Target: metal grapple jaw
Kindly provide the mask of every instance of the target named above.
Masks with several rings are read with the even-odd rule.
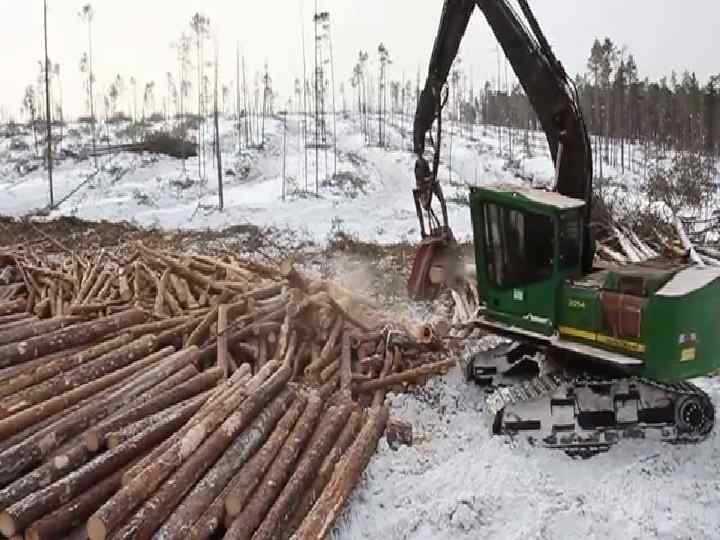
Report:
[[[415,168],[416,183],[417,187],[413,191],[416,210],[420,226],[422,241],[417,251],[408,285],[408,295],[415,300],[429,300],[434,298],[442,285],[449,282],[456,274],[458,265],[456,243],[448,222],[447,208],[441,186],[424,158],[418,157]],[[435,196],[439,202],[441,219],[436,214],[432,204]]]

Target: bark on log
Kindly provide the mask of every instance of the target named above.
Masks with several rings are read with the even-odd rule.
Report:
[[[150,334],[158,335],[163,332],[180,326],[186,323],[191,319],[186,315],[180,317],[165,319],[132,326],[124,330],[124,332],[128,333],[135,339]]]
[[[40,421],[72,405],[90,397],[102,390],[118,383],[135,373],[151,365],[158,360],[152,355],[143,360],[137,361],[127,366],[47,400],[6,418],[0,421],[0,438],[8,437],[22,430],[36,422]]]
[[[349,333],[343,336],[342,351],[340,362],[340,391],[343,396],[349,400],[352,399],[352,376],[351,353],[351,342]]]
[[[139,420],[117,430],[107,434],[106,439],[108,449],[113,449],[156,423],[167,415],[176,411],[183,404],[181,403],[147,417]]]
[[[13,301],[2,303],[0,303],[0,316],[4,316],[22,312],[26,310],[28,306],[28,301],[24,298],[20,298],[20,299]]]
[[[249,540],[262,521],[263,517],[274,502],[278,494],[289,478],[292,469],[304,445],[312,434],[322,411],[323,403],[319,397],[314,395],[309,398],[307,407],[296,424],[291,434],[286,440],[275,460],[265,475],[262,482],[250,498],[242,511],[236,518],[224,537],[228,540],[235,540],[242,539]]]
[[[324,459],[317,474],[316,474],[311,486],[302,496],[280,534],[278,536],[283,540],[288,540],[301,524],[310,511],[328,483],[338,462],[355,440],[363,424],[363,414],[359,411],[355,411],[351,415],[330,452]]]
[[[200,316],[195,318],[190,318],[186,323],[176,326],[158,334],[158,341],[161,347],[162,346],[172,345],[182,349],[183,341],[192,330],[197,325],[200,320]],[[190,344],[186,344],[187,347]]]
[[[378,442],[381,437],[387,423],[389,415],[389,409],[386,405],[378,409],[373,409],[370,414],[368,420],[355,441],[346,454],[336,466],[332,477],[321,495],[293,537],[299,540],[306,540],[324,538],[329,533],[334,522],[341,513],[343,508],[375,451]]]
[[[247,368],[243,366],[227,381],[221,381],[217,388],[203,406],[193,418],[176,433],[154,449],[126,472],[123,476],[123,486],[127,485],[134,479],[141,474],[148,465],[156,461],[174,444],[183,437],[212,410],[216,403],[220,402],[225,399],[229,392],[234,391],[235,385],[244,385],[246,389],[252,390],[245,377],[249,377]],[[265,376],[269,376],[269,369],[275,368],[271,365],[270,368],[258,373],[261,377]],[[218,378],[222,375],[219,368],[215,368]]]
[[[385,352],[383,364],[380,373],[380,378],[383,378],[387,376],[391,373],[394,359],[394,352],[389,346]],[[379,408],[385,402],[386,390],[385,388],[381,388],[374,391],[372,402],[372,407]]]
[[[76,442],[73,447],[57,458],[51,459],[34,470],[20,478],[0,491],[0,508],[6,508],[16,503],[31,494],[49,485],[85,464],[91,455],[82,444]]]
[[[321,383],[325,383],[332,379],[336,374],[340,375],[340,361],[336,360],[326,366],[320,373],[319,379]]]
[[[123,406],[124,400],[128,400],[145,391],[148,386],[156,383],[146,375],[146,370],[141,370],[118,385],[111,386],[90,398],[63,410],[3,441],[3,452],[0,456],[0,486],[15,478],[34,463],[48,455],[65,441],[81,432],[118,408]],[[170,348],[156,353],[147,359],[147,364],[152,364],[170,354],[174,350]]]
[[[15,342],[24,340],[28,338],[46,334],[65,327],[78,323],[81,319],[73,316],[60,317],[28,323],[0,332],[0,346]]]
[[[430,364],[427,364],[418,368],[399,373],[394,374],[375,380],[360,383],[355,386],[356,393],[365,393],[372,392],[379,389],[385,389],[398,384],[412,382],[417,379],[428,375],[444,373],[457,363],[454,358]]]
[[[264,407],[282,391],[290,377],[290,370],[283,366],[239,406],[203,443],[192,455],[188,457],[170,478],[143,506],[113,537],[117,540],[148,540],[172,511],[187,492],[228,447],[231,443],[251,422]],[[109,530],[108,523],[104,518],[101,523]],[[91,518],[96,519],[102,513],[102,509]],[[97,539],[91,534],[92,540]],[[144,481],[149,481],[147,476]]]
[[[11,327],[19,325],[37,321],[37,319],[31,315],[27,313],[17,313],[0,317],[0,328],[3,332]]]
[[[0,347],[0,367],[5,367],[76,346],[91,343],[96,340],[126,327],[144,322],[148,317],[145,313],[136,309],[132,309],[113,316],[86,323],[77,324],[49,334],[35,337],[18,343],[13,343]]]
[[[41,422],[37,423],[3,442],[4,449],[0,457],[0,487],[16,479],[26,471],[48,456],[66,441],[77,435],[115,410],[123,406],[123,400],[134,397],[134,392],[144,391],[134,384],[137,377],[133,376],[123,385],[109,388],[90,399],[74,405]],[[171,353],[171,349],[154,354],[159,358]]]
[[[216,306],[202,319],[200,323],[193,331],[187,341],[186,345],[200,345],[207,337],[211,325],[217,321],[218,313],[218,306]]]
[[[150,263],[156,267],[167,267],[179,276],[185,279],[190,283],[194,283],[200,287],[222,293],[225,289],[216,285],[212,279],[208,278],[197,272],[191,270],[169,257],[167,257],[156,251],[150,250],[144,246],[140,245],[139,247],[148,257]]]
[[[218,379],[218,370],[209,370],[195,376],[181,385],[161,393],[131,408],[123,410],[116,414],[111,416],[92,429],[85,433],[84,438],[87,447],[92,451],[97,451],[105,445],[107,434],[117,430],[134,422],[163,410],[175,404],[211,389],[216,383]],[[181,351],[173,362],[191,362],[193,357],[199,353],[195,347],[192,352]]]
[[[195,413],[199,405],[191,404],[180,412],[162,423],[152,427],[111,451],[105,453],[76,471],[45,488],[33,493],[4,510],[0,515],[0,531],[7,536],[11,536],[36,520],[65,504],[81,493],[124,466],[143,452],[168,436],[177,429]]]
[[[337,369],[329,380],[321,386],[318,392],[321,398],[327,400],[336,390],[340,382],[340,373]]]
[[[293,429],[298,419],[306,408],[307,399],[300,394],[291,407],[283,416],[268,439],[253,457],[245,463],[229,483],[227,495],[223,502],[227,515],[232,518],[240,513],[249,496],[262,479],[268,468],[275,458]]]
[[[142,474],[131,480],[91,518],[88,528],[92,540],[103,540],[108,531],[112,531],[120,524],[139,506],[151,496],[162,482],[189,460],[205,441],[209,441],[209,452],[216,452],[218,447],[224,450],[223,441],[228,441],[227,434],[234,431],[233,436],[237,435],[236,429],[243,429],[255,414],[271,399],[275,397],[290,376],[289,370],[281,369],[273,375],[252,395],[248,397],[241,391],[231,393],[226,400],[217,404],[204,418],[190,429],[182,438],[177,440],[164,454],[145,468]],[[148,518],[144,523],[130,522],[122,529],[134,539],[140,534],[139,527],[150,528],[155,521]],[[230,415],[232,422],[228,427],[225,421]],[[185,472],[193,469],[185,468]],[[223,429],[217,430],[222,425]]]
[[[79,495],[71,501],[29,526],[25,534],[26,540],[53,540],[67,532],[84,524],[87,518],[106,500],[119,488],[123,470],[121,469],[105,479],[84,493]]]
[[[173,292],[172,287],[170,281],[170,273],[167,269],[160,281],[165,280],[163,291],[164,300],[170,311],[173,316],[178,316],[183,314],[184,312],[177,299]]]
[[[329,409],[324,416],[307,448],[301,456],[293,473],[253,536],[253,540],[269,540],[279,537],[287,525],[292,512],[301,495],[309,488],[324,459],[328,454],[351,413],[353,407],[349,402],[338,407]]]
[[[154,540],[181,538],[187,538],[193,525],[216,499],[239,469],[260,447],[269,436],[280,419],[290,406],[294,398],[294,393],[287,388],[259,414],[250,427],[239,436],[235,440],[210,470],[194,487],[154,536]],[[214,523],[221,524],[220,520],[215,518]],[[219,508],[224,509],[224,505],[220,503]]]
[[[335,349],[342,332],[344,325],[344,319],[340,316],[338,316],[335,322],[329,338],[323,347],[318,362],[314,362],[306,368],[306,374],[310,375],[314,373],[318,373],[335,359]]]
[[[61,373],[45,381],[6,398],[0,401],[0,418],[4,419],[18,412],[65,393],[84,385],[89,384],[150,354],[156,349],[156,340],[154,336],[146,336],[134,342],[128,344],[65,373]],[[0,438],[4,432],[0,427]]]
[[[20,372],[0,387],[0,397],[4,398],[22,390],[38,384],[51,378],[61,373],[69,371],[83,364],[109,353],[117,348],[127,345],[132,339],[129,334],[124,334],[112,340],[105,341],[96,346],[84,349],[76,353],[50,360],[46,356],[46,361],[37,366],[29,366],[32,368]],[[28,362],[20,365],[25,366],[31,364]]]
[[[228,348],[228,337],[226,333],[228,318],[228,307],[225,303],[218,306],[217,331],[217,364],[223,371],[223,376],[226,380],[230,373],[229,361],[228,357],[229,353]]]

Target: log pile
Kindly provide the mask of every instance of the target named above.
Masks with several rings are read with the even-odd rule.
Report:
[[[334,284],[309,280],[291,265],[273,266],[226,255],[216,257],[160,252],[136,243],[115,250],[80,253],[64,250],[49,256],[18,247],[0,248],[0,533],[9,538],[169,539],[174,538],[324,538],[363,475],[389,420],[385,392],[404,391],[450,369],[454,363],[431,327],[400,324],[385,314],[354,310],[362,299]]]

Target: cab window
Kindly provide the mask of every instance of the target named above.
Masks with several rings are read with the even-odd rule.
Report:
[[[561,219],[559,247],[559,265],[562,270],[570,270],[578,268],[580,264],[582,244],[581,241],[581,224],[580,217],[578,212],[572,212],[563,215]]]
[[[527,285],[550,278],[554,270],[555,236],[553,222],[550,217],[533,212],[505,207],[492,203],[486,203],[484,207],[486,260],[489,279],[497,287],[503,289]]]

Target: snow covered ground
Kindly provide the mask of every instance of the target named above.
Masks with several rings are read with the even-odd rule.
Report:
[[[393,416],[413,423],[417,441],[414,446],[391,450],[384,439],[367,470],[362,489],[357,491],[343,521],[335,532],[334,540],[397,539],[407,540],[546,539],[720,539],[720,437],[717,433],[696,446],[669,446],[656,441],[622,441],[605,454],[586,460],[573,460],[561,452],[532,447],[528,443],[490,436],[483,410],[481,389],[466,384],[457,370],[443,378],[435,379],[418,395],[392,395]],[[720,397],[720,381],[705,379],[696,381],[717,403]]]
[[[384,539],[430,540],[611,538],[720,539],[720,440],[717,433],[698,446],[669,446],[654,442],[624,441],[606,454],[582,462],[559,453],[489,436],[479,389],[465,384],[457,372],[432,381],[420,394],[392,396],[393,416],[413,423],[417,444],[394,451],[383,440],[345,517],[335,533],[335,540]],[[222,122],[223,165],[226,171],[224,212],[217,209],[216,173],[209,165],[205,181],[198,181],[197,159],[188,160],[184,171],[181,161],[167,157],[124,153],[99,158],[100,170],[95,172],[92,160],[67,159],[58,164],[55,176],[55,198],[63,203],[49,216],[70,215],[93,220],[127,221],[170,229],[216,229],[243,223],[289,230],[320,244],[340,230],[363,240],[391,243],[417,240],[419,233],[412,199],[414,158],[409,150],[409,126],[389,128],[389,150],[366,146],[354,120],[338,120],[338,177],[325,184],[325,154],[320,151],[320,198],[306,192],[300,122],[290,116],[286,140],[287,198],[282,200],[283,132],[280,118],[268,120],[265,150],[238,150],[232,121]],[[502,153],[496,129],[477,126],[471,131],[445,137],[441,176],[449,202],[451,225],[459,239],[470,239],[470,210],[461,202],[470,183],[531,181],[537,184],[551,183],[554,173],[542,135],[533,132],[526,148],[522,133],[515,133],[513,160],[508,160],[507,135],[502,136]],[[0,215],[23,216],[43,209],[48,203],[46,174],[42,167],[26,173],[33,162],[31,149],[11,148],[20,140],[33,147],[31,134],[20,138],[0,140]],[[639,170],[624,174],[606,165],[604,173],[618,199],[638,195]],[[720,403],[720,380],[705,379],[696,381]],[[314,150],[308,153],[308,191],[315,193]],[[65,143],[75,147],[87,142],[87,134],[70,135]],[[332,173],[333,157],[328,153],[328,170]]]
[[[404,132],[398,127],[388,129],[389,149],[366,146],[355,120],[338,120],[338,177],[328,181],[333,171],[333,156],[330,150],[327,159],[322,149],[319,154],[320,198],[315,197],[315,151],[308,150],[308,194],[305,190],[305,156],[302,150],[300,119],[291,116],[288,120],[286,148],[287,199],[282,201],[283,130],[280,118],[268,119],[265,150],[238,150],[233,121],[222,122],[223,169],[233,171],[234,176],[225,176],[225,211],[217,210],[217,175],[209,163],[205,181],[198,181],[197,159],[188,159],[185,172],[180,160],[162,156],[122,153],[99,158],[99,171],[95,172],[92,160],[76,161],[68,158],[59,163],[55,172],[55,200],[64,202],[50,216],[69,215],[92,220],[129,220],[145,226],[187,229],[221,228],[244,223],[292,229],[320,243],[331,233],[341,230],[364,240],[392,243],[418,238],[419,231],[412,198],[414,157],[410,151],[409,125],[406,120]],[[551,181],[553,174],[552,163],[544,150],[542,137],[532,133],[532,144],[540,147],[534,157],[521,157],[518,166],[499,156],[497,136],[493,129],[475,126],[474,134],[454,135],[452,142],[452,183],[447,186],[450,175],[447,162],[443,162],[440,178],[445,182],[452,226],[458,237],[469,240],[471,229],[468,208],[459,202],[466,196],[466,184],[488,182],[520,182],[519,176],[531,177],[541,182]],[[31,150],[11,150],[12,139],[5,139],[0,142],[0,215],[21,216],[44,208],[48,203],[47,177],[43,167],[24,175],[20,164],[31,157]],[[71,145],[87,141],[87,134],[65,137]],[[23,139],[32,149],[32,138],[28,133]],[[447,135],[444,141],[447,156],[450,139]]]

